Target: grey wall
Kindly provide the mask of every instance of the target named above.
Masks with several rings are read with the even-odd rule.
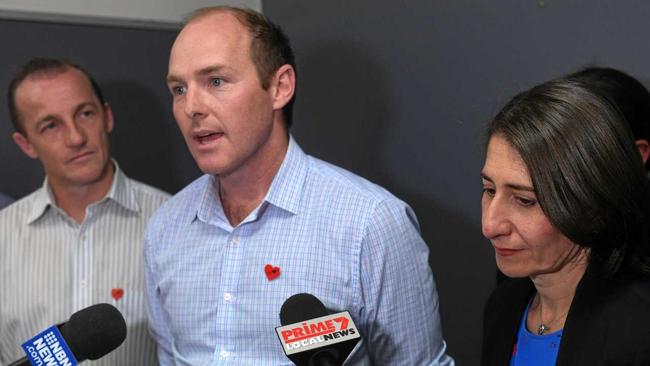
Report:
[[[340,165],[380,183],[411,204],[418,215],[424,237],[431,247],[431,265],[438,282],[444,328],[450,351],[460,365],[478,365],[482,304],[494,284],[495,272],[492,249],[480,232],[480,170],[483,158],[482,137],[484,125],[513,93],[591,62],[621,68],[647,82],[650,78],[650,47],[646,47],[650,28],[650,3],[642,1],[545,0],[544,6],[533,0],[474,1],[458,0],[389,1],[385,0],[317,1],[284,0],[264,2],[264,11],[287,30],[298,56],[299,84],[294,134],[307,152]],[[11,69],[34,54],[70,57],[87,67],[104,87],[115,112],[114,152],[123,168],[132,176],[174,192],[199,174],[181,139],[171,115],[171,102],[164,85],[168,52],[174,32],[0,21],[0,39],[3,49],[0,59],[0,97],[4,100]],[[23,156],[11,140],[6,105],[0,104],[0,189],[18,198],[37,188],[43,180],[39,164]]]
[[[483,158],[482,137],[485,124],[512,95],[537,83],[591,63],[620,67],[646,82],[650,76],[650,50],[648,46],[650,3],[642,1],[545,0],[470,1],[462,0],[396,1],[392,0],[322,1],[285,0],[263,2],[265,13],[284,27],[292,40],[298,58],[299,86],[294,134],[305,150],[363,175],[383,185],[412,205],[418,215],[424,237],[431,247],[431,265],[439,287],[443,325],[450,352],[461,365],[478,365],[479,359],[482,306],[495,281],[495,268],[491,245],[480,234],[480,172]]]

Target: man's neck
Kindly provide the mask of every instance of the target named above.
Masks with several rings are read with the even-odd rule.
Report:
[[[79,185],[63,183],[52,180],[48,180],[48,182],[57,206],[64,211],[76,222],[81,224],[85,218],[86,212],[86,208],[102,199],[108,192],[112,184],[115,173],[114,163],[110,162],[98,180],[92,183]]]
[[[234,227],[240,223],[262,202],[283,162],[287,153],[289,140],[286,130],[282,129],[274,133],[281,133],[275,138],[271,138],[269,142],[259,150],[249,162],[235,173],[219,176],[220,198],[224,212],[230,223]]]

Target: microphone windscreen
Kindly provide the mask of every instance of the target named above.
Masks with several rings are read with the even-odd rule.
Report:
[[[299,293],[288,298],[281,307],[280,316],[281,325],[287,325],[325,316],[329,314],[323,303],[313,295],[305,293]]]
[[[94,360],[101,358],[119,346],[126,339],[126,324],[124,318],[117,308],[109,304],[103,303],[99,303],[83,309],[73,314],[70,318],[68,322],[60,326],[60,331],[68,346],[79,362],[87,359]]]

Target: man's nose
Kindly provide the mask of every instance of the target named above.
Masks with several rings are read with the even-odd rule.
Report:
[[[83,145],[87,142],[87,137],[84,130],[75,122],[71,122],[66,130],[66,142],[68,146],[78,146]]]
[[[205,106],[203,98],[204,98],[201,91],[194,88],[189,88],[185,97],[185,111],[186,115],[192,119],[199,119],[206,115]]]

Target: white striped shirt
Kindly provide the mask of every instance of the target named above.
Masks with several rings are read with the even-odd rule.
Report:
[[[128,178],[115,163],[115,173],[112,184],[105,198],[87,208],[84,221],[79,225],[55,204],[47,180],[41,188],[4,209],[0,213],[0,364],[7,364],[24,356],[20,344],[50,326],[66,321],[72,313],[96,303],[108,303],[117,307],[127,321],[127,339],[119,348],[97,361],[84,363],[89,365],[134,366],[157,364],[155,345],[148,333],[142,263],[142,246],[144,230],[151,214],[169,197],[167,193]]]

